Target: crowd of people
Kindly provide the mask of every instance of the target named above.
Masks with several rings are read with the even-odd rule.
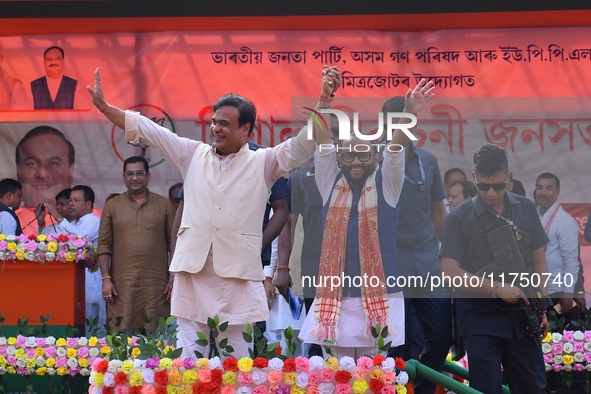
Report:
[[[414,145],[402,118],[390,141],[379,147],[357,137],[339,140],[338,129],[314,124],[312,140],[306,131],[270,149],[249,141],[257,114],[253,102],[233,93],[214,102],[211,130],[213,145],[180,137],[139,114],[121,110],[106,102],[97,68],[94,88],[87,87],[94,104],[110,121],[124,130],[127,141],[148,143],[181,173],[184,183],[170,186],[169,199],[148,191],[150,176],[148,163],[143,157],[129,157],[122,167],[126,192],[108,197],[100,219],[93,215],[94,195],[92,188],[81,184],[56,194],[54,203],[38,203],[35,210],[39,233],[81,234],[87,236],[98,250],[100,272],[86,274],[86,315],[102,323],[122,316],[118,330],[155,329],[158,317],[174,316],[179,326],[179,346],[183,347],[183,357],[192,357],[195,351],[208,355],[210,348],[196,344],[197,332],[208,333],[207,319],[216,315],[230,324],[224,334],[238,357],[248,355],[248,344],[242,338],[247,324],[256,323],[264,330],[276,289],[293,313],[291,286],[303,286],[305,310],[302,314],[299,335],[308,345],[306,354],[361,357],[376,350],[371,327],[387,327],[384,340],[392,343],[387,355],[416,360],[440,372],[455,337],[451,319],[459,321],[459,332],[470,361],[470,386],[486,393],[502,393],[501,362],[505,368],[506,379],[513,393],[543,393],[546,382],[542,352],[522,310],[509,308],[526,298],[521,290],[486,274],[479,286],[455,285],[453,309],[451,286],[404,286],[390,278],[473,277],[495,260],[487,238],[489,232],[508,225],[530,273],[551,275],[542,290],[566,315],[585,306],[578,238],[579,224],[559,205],[560,179],[551,173],[541,173],[536,181],[533,201],[527,198],[522,184],[513,178],[504,148],[485,143],[474,154],[474,169],[470,178],[459,167],[447,170],[442,179],[436,156]],[[0,223],[3,234],[20,234],[21,228],[16,212],[25,196],[19,181],[8,179],[0,181]],[[436,92],[432,82],[422,81],[404,97],[387,99],[381,112],[403,112],[417,116]],[[328,110],[342,81],[338,67],[323,67],[320,96],[315,111]],[[296,225],[301,218],[303,233],[301,256],[290,261]],[[413,384],[416,393],[434,393],[436,384],[418,377]],[[315,286],[289,274],[296,262],[302,277],[315,277]],[[547,317],[541,314],[539,331],[547,333]],[[345,278],[371,278],[358,284]],[[591,224],[584,235],[591,242]]]

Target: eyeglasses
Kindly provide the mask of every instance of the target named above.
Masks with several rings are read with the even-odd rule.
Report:
[[[123,174],[129,179],[131,179],[135,176],[137,176],[139,178],[145,177],[147,174],[146,172],[142,171],[132,172],[130,171]]]
[[[486,183],[476,182],[476,185],[479,190],[488,192],[492,186],[494,191],[500,191],[505,189],[507,185],[507,181],[504,182],[492,184]]]
[[[353,162],[355,158],[356,155],[360,162],[368,162],[374,154],[370,152],[348,152],[344,153],[340,154],[343,162]]]

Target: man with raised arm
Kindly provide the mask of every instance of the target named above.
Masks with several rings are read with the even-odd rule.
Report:
[[[261,225],[271,185],[294,163],[302,162],[309,158],[314,149],[313,140],[307,141],[305,130],[296,137],[272,148],[251,151],[246,143],[256,120],[256,108],[252,102],[236,94],[229,94],[220,98],[214,103],[211,129],[213,145],[181,137],[138,114],[111,106],[104,99],[99,72],[97,68],[94,89],[87,87],[95,106],[114,124],[125,129],[126,138],[133,143],[141,141],[157,149],[168,162],[179,170],[183,178],[185,204],[176,247],[169,271],[175,274],[170,314],[176,317],[179,325],[178,345],[184,349],[183,357],[193,357],[195,349],[208,357],[208,348],[194,344],[199,330],[208,336],[207,318],[217,315],[220,322],[229,321],[229,327],[220,335],[227,337],[236,357],[248,356],[248,347],[242,336],[246,324],[269,319],[269,314],[262,281],[265,279],[261,263],[262,229]],[[333,73],[333,80],[324,79],[320,96],[328,98],[340,82]]]

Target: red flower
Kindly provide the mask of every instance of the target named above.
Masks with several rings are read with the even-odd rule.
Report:
[[[211,382],[216,385],[219,386],[221,386],[222,382],[222,377],[223,373],[221,370],[217,369],[213,369],[211,372]]]
[[[103,394],[113,394],[114,392],[113,387],[111,387],[103,386],[102,393]]]
[[[403,370],[406,369],[406,364],[402,358],[397,357],[395,360],[395,367],[403,369]]]
[[[381,364],[385,359],[385,357],[380,355],[376,355],[373,359],[374,366],[380,366]]]
[[[118,372],[115,376],[114,379],[116,384],[119,385],[125,385],[128,381],[128,377],[126,373],[122,372]]]
[[[225,371],[232,371],[236,372],[238,371],[237,360],[235,357],[231,357],[223,361],[223,367]]]
[[[104,374],[107,372],[108,366],[108,361],[104,360],[98,364],[98,365],[96,369],[97,372]]]
[[[268,360],[265,358],[255,358],[253,362],[253,366],[260,369],[268,367]]]
[[[282,349],[280,345],[275,345],[274,352],[274,354],[278,356],[281,355],[282,351]]]
[[[130,387],[129,392],[131,394],[141,394],[142,390],[142,386],[132,386],[134,387]]]
[[[28,236],[28,239],[31,240],[35,240],[37,237],[37,235],[33,234],[32,234]]]
[[[168,382],[168,377],[167,372],[163,370],[164,371],[159,371],[155,373],[154,379],[156,383],[157,383],[161,386],[166,386]]]
[[[194,394],[203,394],[204,392],[202,388],[202,386],[205,384],[202,382],[200,382],[193,385],[192,390]]]
[[[166,387],[157,387],[156,390],[156,394],[167,394],[167,390]]]
[[[296,359],[290,358],[286,360],[285,361],[282,369],[283,371],[284,372],[294,372],[296,371],[296,367],[295,360]]]
[[[194,394],[215,394],[220,391],[220,386],[215,384],[211,382],[203,383],[205,382],[200,382],[196,384],[195,384],[192,389]]]
[[[347,371],[338,371],[335,376],[337,383],[346,384],[348,384],[352,377],[351,373],[350,373]]]
[[[370,390],[375,394],[380,394],[383,387],[384,387],[384,383],[381,381],[377,379],[371,379],[370,382]]]
[[[67,235],[63,235],[63,234],[58,236],[58,241],[61,242],[67,242],[69,238],[68,237]]]

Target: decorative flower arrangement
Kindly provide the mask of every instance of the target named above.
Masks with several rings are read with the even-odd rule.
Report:
[[[568,372],[573,371],[584,371],[591,372],[591,331],[570,331],[564,330],[562,334],[558,332],[548,333],[542,344],[542,349],[546,370],[559,372],[564,371]]]
[[[406,393],[405,385],[408,381],[408,375],[404,370],[406,366],[403,360],[377,356],[373,358],[361,357],[356,361],[349,357],[344,357],[339,361],[333,357],[326,360],[315,355],[309,359],[303,357],[291,358],[284,361],[279,358],[270,359],[245,357],[238,360],[234,356],[222,361],[217,357],[211,359],[203,358],[196,360],[191,358],[175,359],[153,357],[146,360],[110,361],[97,359],[93,362],[90,377],[90,394],[216,394],[328,394],[362,394],[370,391],[375,394],[400,394]]]
[[[88,265],[88,269],[92,272],[98,271],[98,262],[95,249],[91,242],[87,238],[80,235],[73,234],[67,235],[54,234],[46,235],[42,234],[38,235],[24,235],[17,236],[0,234],[0,260],[4,265],[7,261],[11,261],[16,264],[19,261],[36,261],[42,264],[55,261],[66,263],[79,262],[84,261]]]

